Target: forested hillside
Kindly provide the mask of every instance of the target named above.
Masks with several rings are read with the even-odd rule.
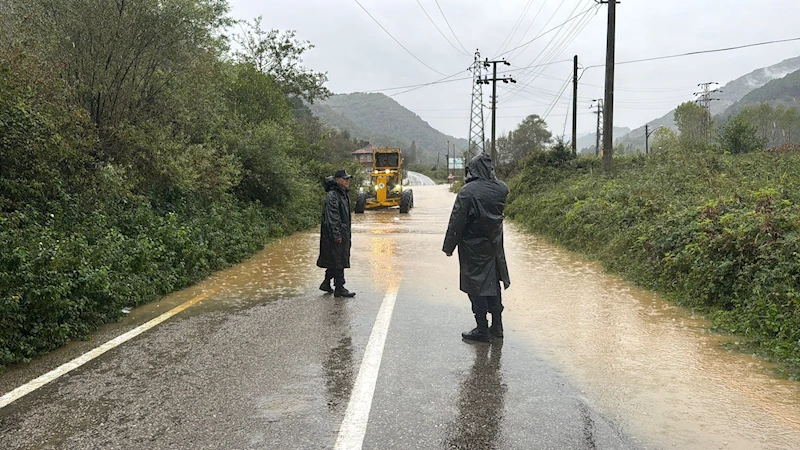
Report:
[[[596,142],[597,138],[596,133],[589,133],[582,136],[579,135],[577,142],[577,152],[580,153],[594,154],[595,152]],[[624,136],[631,132],[631,129],[626,127],[614,127],[614,136]]]
[[[410,148],[411,143],[415,142],[418,154],[416,163],[432,163],[436,161],[437,153],[445,153],[448,141],[456,146],[456,150],[462,152],[467,150],[467,140],[454,138],[436,130],[414,113],[384,94],[376,93],[355,93],[335,95],[309,106],[312,111],[325,122],[343,131],[347,130],[356,138],[369,140],[372,144],[380,146],[394,146],[406,149]]]
[[[228,5],[225,0],[184,1],[180,0],[110,2],[103,0],[8,0],[0,3],[0,156],[0,369],[57,347],[119,317],[123,307],[139,305],[186,286],[261,249],[268,239],[316,224],[323,176],[333,173],[333,162],[360,144],[326,128],[300,104],[327,97],[326,76],[301,66],[301,55],[313,46],[288,32],[262,31],[259,23],[238,25],[239,52],[230,53]]]
[[[740,112],[749,106],[767,104],[774,107],[781,106],[785,108],[800,108],[800,70],[798,70],[785,76],[785,77],[773,80],[762,87],[751,91],[740,100],[729,107],[721,115],[720,120]]]
[[[744,98],[748,94],[775,80],[782,78],[788,74],[800,70],[800,57],[794,57],[768,67],[758,69],[734,80],[721,87],[719,92],[714,95],[715,100],[711,104],[711,116],[725,113],[727,109]],[[620,136],[615,145],[631,146],[640,151],[644,152],[644,136],[645,128],[643,126],[631,131],[627,136]],[[651,130],[662,126],[677,130],[674,118],[675,110],[672,110],[663,116],[648,122]],[[692,93],[687,92],[687,96]]]

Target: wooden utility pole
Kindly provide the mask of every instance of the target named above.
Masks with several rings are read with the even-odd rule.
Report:
[[[573,96],[573,102],[572,133],[572,145],[573,155],[577,155],[577,107],[578,85],[578,57],[576,54],[574,57]]]
[[[610,172],[612,168],[613,142],[613,122],[614,100],[615,55],[615,38],[616,0],[600,1],[600,3],[608,3],[607,45],[605,85],[605,93],[603,127],[603,166],[606,172]]]
[[[496,82],[501,81],[505,83],[516,83],[516,80],[510,77],[497,78],[497,64],[500,63],[511,66],[504,58],[503,60],[489,61],[487,58],[484,62],[484,67],[487,68],[491,65],[493,66],[493,77],[490,79],[485,76],[483,80],[479,80],[478,83],[483,84],[487,84],[492,83],[492,118],[491,141],[491,157],[493,164],[497,165],[496,138],[496,107],[497,103]]]

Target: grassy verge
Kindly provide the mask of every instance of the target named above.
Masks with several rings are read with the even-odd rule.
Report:
[[[717,330],[745,336],[749,346],[770,358],[784,364],[789,375],[795,377],[800,371],[800,212],[800,155],[761,153],[729,155],[698,152],[693,154],[657,155],[649,158],[625,157],[615,159],[615,173],[604,175],[596,158],[574,158],[554,152],[535,155],[527,160],[510,184],[512,194],[507,214],[530,231],[544,235],[559,244],[597,260],[607,268],[640,285],[660,292],[673,301],[706,314]]]

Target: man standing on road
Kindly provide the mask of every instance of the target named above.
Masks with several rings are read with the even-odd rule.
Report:
[[[458,246],[460,273],[460,289],[469,296],[477,325],[472,331],[461,333],[464,339],[488,342],[492,337],[503,338],[503,331],[501,314],[504,308],[502,304],[500,282],[502,281],[506,289],[511,285],[503,245],[503,213],[509,191],[507,185],[496,177],[490,156],[486,153],[481,153],[470,161],[464,186],[460,190],[455,200],[443,246],[443,250],[449,258]],[[492,314],[492,326],[488,327],[487,312]]]
[[[320,251],[317,266],[326,269],[325,280],[320,286],[320,290],[333,293],[335,297],[353,297],[356,293],[348,291],[345,287],[344,269],[350,267],[351,230],[351,219],[349,189],[351,175],[343,169],[336,171],[332,181],[326,182],[326,198],[322,213],[320,243]],[[331,288],[330,280],[334,281],[335,289]]]

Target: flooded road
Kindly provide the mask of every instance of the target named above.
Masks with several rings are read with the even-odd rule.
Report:
[[[513,286],[504,293],[506,339],[488,344],[463,343],[459,333],[474,327],[466,295],[458,291],[457,258],[446,258],[440,250],[454,196],[443,187],[415,187],[415,208],[401,216],[396,209],[353,215],[352,269],[346,271],[347,287],[358,294],[352,299],[334,298],[317,290],[323,271],[315,267],[319,235],[305,232],[277,241],[245,263],[214,275],[200,284],[133,311],[125,321],[105,327],[88,342],[76,342],[29,365],[13,368],[0,378],[0,395],[179,305],[194,302],[183,311],[0,409],[0,440],[5,448],[242,448],[319,449],[335,447],[351,409],[350,400],[363,375],[367,354],[390,293],[396,292],[362,438],[364,449],[800,449],[800,384],[772,377],[768,365],[755,358],[722,349],[723,338],[707,332],[707,322],[601,271],[599,267],[507,225],[505,242]]]

